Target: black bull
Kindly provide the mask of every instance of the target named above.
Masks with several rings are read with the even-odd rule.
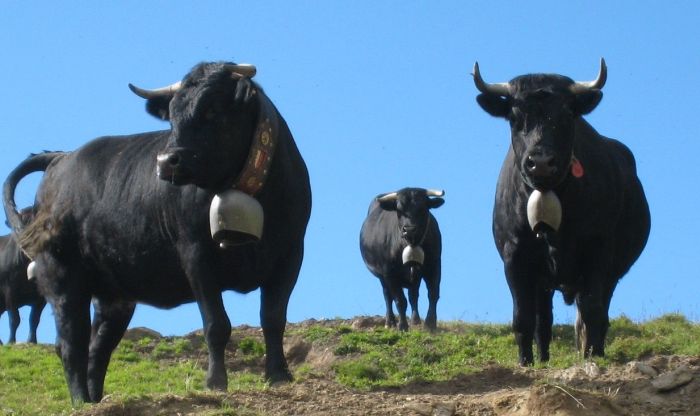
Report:
[[[181,82],[163,89],[148,91],[131,88],[147,99],[148,112],[171,122],[171,129],[122,137],[102,137],[70,153],[45,153],[29,157],[10,174],[4,186],[4,202],[9,221],[20,236],[22,247],[36,262],[37,282],[53,307],[57,328],[57,350],[62,360],[72,400],[99,402],[110,355],[124,334],[138,302],[168,309],[195,300],[200,308],[210,361],[205,384],[212,389],[227,389],[224,350],[232,329],[220,295],[224,289],[245,293],[261,288],[260,318],[266,345],[266,377],[271,380],[291,380],[282,346],[289,297],[296,282],[303,257],[303,240],[311,209],[311,194],[307,169],[284,120],[253,80],[254,69],[217,62],[197,65]],[[208,209],[215,193],[231,188],[243,168],[257,126],[264,115],[278,119],[277,144],[264,185],[255,196],[264,210],[263,236],[258,243],[222,248],[211,239]],[[13,198],[15,186],[28,172],[46,170],[36,196],[36,219],[25,228],[18,220]],[[174,165],[169,168],[157,178],[157,161]],[[95,308],[92,328],[89,315],[91,298]],[[262,114],[265,108],[275,114]]]
[[[29,335],[27,341],[31,343],[37,343],[37,330],[42,312],[46,304],[45,299],[38,293],[36,282],[27,278],[27,267],[30,261],[22,252],[17,243],[14,234],[0,236],[0,316],[6,311],[8,312],[10,333],[8,343],[16,343],[16,335],[20,320],[19,308],[26,305],[31,307],[29,323]]]
[[[577,82],[559,75],[537,74],[518,77],[507,83],[489,84],[483,81],[475,64],[474,81],[481,94],[477,100],[484,110],[495,116],[506,118],[511,125],[511,144],[498,180],[493,217],[493,232],[496,245],[502,259],[513,302],[513,328],[518,346],[520,363],[525,365],[533,363],[532,343],[535,338],[541,361],[548,361],[552,322],[552,296],[555,289],[561,290],[567,303],[577,302],[576,343],[585,355],[603,355],[605,338],[609,325],[608,310],[616,284],[637,259],[646,244],[650,228],[650,214],[642,186],[637,176],[634,157],[627,147],[618,141],[601,136],[581,116],[593,110],[600,100],[607,71],[602,59],[600,74],[594,82]],[[561,208],[540,223],[528,221],[528,200],[531,195],[546,195],[560,202]],[[535,221],[542,213],[533,208],[530,212]]]
[[[418,297],[421,280],[425,281],[428,294],[429,305],[425,320],[425,327],[433,332],[436,328],[437,316],[436,311],[440,288],[442,240],[438,223],[429,210],[440,207],[444,202],[444,191],[428,190],[420,188],[405,188],[398,191],[380,195],[373,199],[360,231],[360,249],[363,260],[370,271],[379,279],[382,286],[386,308],[385,323],[387,327],[394,327],[396,323],[392,302],[395,302],[399,313],[399,329],[403,331],[409,329],[406,316],[407,304],[403,289],[407,287],[412,311],[412,323],[417,326],[420,322],[418,310]]]

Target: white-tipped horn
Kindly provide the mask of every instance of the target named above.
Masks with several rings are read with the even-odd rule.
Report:
[[[507,83],[486,83],[481,76],[479,68],[478,62],[475,62],[472,75],[473,75],[475,85],[480,92],[485,93],[494,94],[506,97],[510,95],[510,85]]]
[[[581,93],[595,89],[600,90],[605,85],[607,78],[607,67],[604,58],[601,57],[600,63],[600,67],[598,75],[596,79],[592,81],[588,81],[584,82],[576,81],[570,88],[573,93]]]
[[[380,202],[384,202],[393,201],[397,200],[398,196],[398,192],[391,192],[379,196],[375,199]]]
[[[239,75],[244,77],[251,78],[255,76],[257,71],[256,67],[251,64],[227,64],[223,67],[233,74]]]
[[[137,87],[130,83],[128,85],[131,90],[137,95],[142,98],[148,99],[172,95],[180,89],[181,85],[181,81],[172,84],[165,87],[149,90],[144,89]]]
[[[427,196],[434,197],[441,197],[445,195],[445,191],[444,190],[428,189],[426,192]]]

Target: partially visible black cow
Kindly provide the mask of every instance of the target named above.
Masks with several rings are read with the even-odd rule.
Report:
[[[407,287],[412,311],[412,323],[416,325],[420,324],[417,301],[421,279],[425,281],[428,292],[429,306],[424,325],[428,330],[435,330],[437,319],[436,308],[438,299],[441,276],[441,257],[442,243],[440,230],[436,219],[428,210],[440,207],[444,202],[444,191],[427,190],[419,188],[405,188],[398,191],[380,195],[372,200],[360,234],[360,249],[363,260],[370,271],[380,280],[386,304],[386,327],[397,326],[391,302],[395,302],[399,313],[399,329],[403,331],[409,329],[406,314],[407,304],[403,289]]]
[[[223,352],[230,336],[231,325],[223,304],[221,291],[232,290],[245,293],[261,288],[260,318],[266,345],[266,377],[272,381],[292,379],[282,350],[288,300],[296,282],[303,258],[304,236],[311,209],[311,196],[308,172],[285,121],[260,87],[251,80],[256,68],[229,63],[202,63],[193,68],[182,81],[165,88],[149,91],[131,87],[138,95],[147,98],[147,111],[170,122],[171,129],[120,137],[102,137],[70,153],[44,153],[27,158],[7,178],[4,188],[4,209],[24,251],[36,262],[36,280],[53,308],[57,327],[57,346],[73,401],[99,402],[110,357],[126,330],[137,302],[168,309],[195,300],[200,310],[209,351],[209,367],[206,379],[208,388],[225,390],[228,384]],[[212,237],[209,209],[216,194],[226,195],[233,188],[250,201],[257,200],[264,215],[262,235],[258,242],[220,246]],[[18,218],[13,198],[16,184],[30,172],[46,170],[36,196],[36,218],[24,228]],[[222,218],[230,225],[247,225],[248,218]],[[95,313],[91,329],[90,300],[94,299]]]
[[[16,334],[20,321],[19,308],[27,305],[31,307],[30,315],[28,343],[37,343],[37,337],[36,333],[42,312],[46,304],[44,297],[39,294],[34,279],[29,280],[27,276],[27,267],[30,261],[20,249],[13,234],[0,236],[0,317],[4,311],[8,311],[10,332],[8,343],[12,344],[16,342]]]
[[[576,328],[579,347],[586,356],[604,354],[604,341],[609,324],[608,311],[613,292],[619,280],[630,268],[645,247],[650,229],[650,214],[642,186],[637,176],[634,157],[628,148],[618,141],[601,136],[581,117],[593,110],[600,101],[607,74],[605,62],[601,60],[600,73],[595,81],[576,82],[567,77],[551,74],[520,75],[507,83],[489,84],[483,81],[476,63],[474,67],[474,82],[481,93],[476,100],[488,114],[508,119],[511,129],[511,144],[498,180],[493,217],[493,232],[497,248],[504,262],[505,273],[513,301],[513,327],[522,366],[533,363],[533,336],[538,346],[540,361],[548,360],[551,337],[553,289],[561,290],[567,304],[576,302],[578,313]]]

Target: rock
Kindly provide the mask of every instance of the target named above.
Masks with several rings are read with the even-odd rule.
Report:
[[[658,371],[653,367],[649,365],[642,362],[637,361],[633,361],[627,364],[627,371],[631,373],[634,372],[640,373],[648,377],[653,378],[658,375]]]
[[[689,383],[693,378],[692,374],[688,368],[684,366],[681,366],[674,370],[663,374],[652,380],[651,385],[659,392],[665,392],[670,391]]]
[[[455,403],[439,403],[434,405],[434,411],[433,416],[454,416],[456,412],[456,407]]]
[[[311,343],[307,342],[300,338],[289,340],[285,348],[285,354],[289,363],[297,365],[303,363],[306,359],[312,347]]]
[[[559,378],[565,381],[569,382],[577,380],[588,379],[593,379],[599,377],[601,373],[601,370],[595,362],[587,362],[580,366],[574,366],[564,370],[561,372]]]
[[[595,378],[599,377],[601,373],[600,369],[595,362],[587,362],[583,365],[583,369],[586,375],[590,378]]]
[[[143,327],[132,328],[127,330],[122,339],[133,341],[137,341],[147,337],[156,340],[162,338],[162,335],[156,331],[149,328]]]
[[[350,327],[355,330],[360,329],[366,329],[385,325],[384,324],[384,320],[382,318],[372,317],[359,317],[354,319]]]
[[[413,412],[421,416],[454,416],[456,412],[456,405],[453,403],[435,403],[431,404],[425,403],[412,403],[406,405],[405,409]]]
[[[413,412],[421,416],[432,416],[433,412],[433,408],[430,404],[420,403],[412,403],[405,405],[405,409]]]

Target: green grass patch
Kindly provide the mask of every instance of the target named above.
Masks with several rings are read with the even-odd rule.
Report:
[[[316,377],[334,377],[342,385],[363,389],[404,385],[416,382],[449,381],[461,375],[480,371],[494,365],[510,368],[517,367],[517,348],[509,325],[452,323],[441,322],[437,333],[433,334],[420,330],[405,332],[382,328],[354,330],[348,325],[296,327],[290,329],[289,334],[333,352],[338,360],[329,372],[305,363],[293,369],[298,380]],[[166,393],[182,396],[204,391],[207,354],[202,354],[200,343],[195,347],[185,338],[166,337],[161,339],[124,340],[113,354],[105,384],[105,392],[117,401],[137,400]],[[71,406],[61,364],[52,346],[19,344],[12,346],[0,346],[0,414],[18,415],[23,414],[70,415],[74,410]],[[700,355],[700,325],[689,321],[681,315],[669,314],[646,322],[636,323],[623,316],[612,320],[606,343],[606,358],[595,360],[601,367],[644,359],[654,355]],[[260,391],[269,388],[258,369],[265,352],[264,342],[254,337],[245,337],[238,341],[236,354],[255,363],[252,369],[229,373],[229,391]],[[567,368],[585,361],[576,350],[572,325],[554,325],[550,362],[537,367]],[[239,410],[224,408],[210,414],[241,414]]]
[[[255,338],[249,337],[245,337],[239,341],[238,346],[239,351],[246,356],[257,358],[264,356],[265,352],[265,347],[264,343]]]
[[[388,329],[378,329],[350,332],[342,335],[333,353],[344,358],[334,368],[338,382],[350,387],[367,388],[398,386],[421,381],[447,381],[461,374],[468,374],[493,364],[512,368],[517,366],[518,352],[510,325],[443,323],[436,334],[415,330],[403,333]],[[623,316],[612,320],[606,343],[606,358],[594,359],[602,366],[644,359],[654,355],[700,355],[700,325],[690,322],[681,315],[671,314],[643,323],[635,323]],[[573,325],[554,325],[549,362],[536,367],[565,368],[582,363],[584,359],[576,349]]]

